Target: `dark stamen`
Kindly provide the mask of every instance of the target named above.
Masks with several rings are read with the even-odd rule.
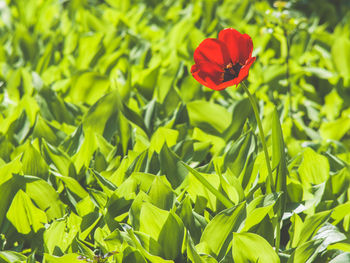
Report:
[[[242,66],[238,63],[237,63],[234,65],[231,64],[233,63],[229,63],[224,69],[223,78],[223,82],[229,81],[237,77],[238,77],[238,75]]]

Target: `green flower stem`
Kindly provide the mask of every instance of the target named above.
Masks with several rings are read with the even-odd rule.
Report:
[[[268,171],[268,176],[270,183],[271,191],[275,193],[275,189],[273,181],[272,171],[270,163],[270,159],[268,153],[267,146],[265,141],[265,137],[261,121],[260,119],[256,101],[245,84],[244,82],[241,82],[244,90],[248,96],[250,102],[252,106],[255,116],[258,126],[262,144],[264,152],[265,158],[266,163]]]

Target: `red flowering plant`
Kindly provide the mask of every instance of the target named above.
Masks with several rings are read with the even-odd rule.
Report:
[[[248,77],[250,67],[254,62],[256,58],[252,57],[253,45],[251,37],[247,34],[240,34],[237,30],[230,28],[222,30],[219,34],[218,39],[212,38],[208,38],[202,41],[196,49],[194,53],[194,58],[195,64],[191,67],[191,72],[194,78],[200,83],[205,86],[215,90],[221,90],[233,85],[237,85]]]
[[[212,38],[208,38],[202,41],[196,49],[194,53],[194,59],[195,63],[191,68],[191,73],[196,80],[203,85],[214,90],[222,90],[228,87],[242,83],[242,87],[247,94],[253,109],[257,122],[264,152],[269,176],[270,186],[271,192],[274,192],[274,186],[271,166],[262,125],[259,115],[257,104],[254,98],[245,84],[244,81],[248,76],[250,68],[256,59],[255,57],[252,57],[253,45],[251,37],[247,34],[242,34],[236,30],[231,28],[226,28],[219,32],[218,39]]]

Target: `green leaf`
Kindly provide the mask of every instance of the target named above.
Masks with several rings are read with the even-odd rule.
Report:
[[[347,82],[349,81],[350,71],[350,51],[349,53],[350,47],[350,43],[349,39],[344,36],[340,37],[335,40],[331,50],[332,56],[333,61],[337,70],[340,74]]]
[[[80,263],[83,261],[78,257],[81,255],[74,253],[70,253],[60,257],[55,256],[45,253],[44,254],[43,262],[48,263],[64,263],[68,262],[73,263]]]
[[[47,218],[45,212],[36,207],[32,202],[28,195],[20,189],[15,196],[7,213],[7,217],[9,221],[13,224],[19,233],[25,234],[29,234],[32,230],[35,232],[44,227],[44,224],[47,223]]]
[[[87,196],[88,194],[85,190],[74,178],[66,176],[63,176],[57,173],[53,173],[59,180],[63,181],[67,188],[81,198],[83,198]]]
[[[12,161],[4,166],[0,167],[0,174],[2,175],[0,178],[0,192],[2,197],[0,201],[0,227],[4,220],[9,207],[14,197],[17,192],[23,185],[23,180],[22,176],[17,175],[13,175],[13,173],[17,173],[22,169],[22,165],[18,157]]]
[[[165,259],[172,259],[174,260],[180,255],[184,236],[184,226],[180,218],[174,213],[170,212],[159,234],[158,241],[163,251],[163,255]],[[169,238],[169,233],[172,232],[171,238]]]
[[[100,98],[108,92],[110,87],[110,83],[108,79],[104,76],[94,72],[87,72],[80,75],[75,76],[72,80],[72,85],[70,91],[69,89],[69,94],[68,101],[74,103],[78,103],[84,101],[91,105],[93,104]]]
[[[132,231],[133,230],[129,230],[128,233],[130,236],[130,237],[136,246],[139,251],[140,251],[144,258],[148,259],[150,262],[155,263],[171,263],[175,262],[171,260],[167,260],[157,256],[155,256],[151,254],[143,248]],[[129,262],[128,260],[127,262]]]
[[[250,180],[251,175],[248,171],[247,174],[245,171],[248,165],[252,163],[256,149],[256,143],[255,138],[252,134],[252,132],[248,132],[243,135],[232,144],[230,144],[226,147],[226,151],[223,164],[224,169],[229,168],[233,174],[235,176],[239,178],[243,188],[245,187]]]
[[[57,218],[61,218],[64,214],[64,210],[65,206],[64,205],[59,198],[58,194],[55,190],[50,184],[43,180],[34,177],[24,176],[24,179],[27,181],[25,191],[28,195],[35,203],[38,207],[46,213],[48,220],[51,220]]]
[[[0,262],[22,262],[26,260],[27,259],[26,256],[25,256],[20,253],[13,251],[0,251]]]
[[[277,254],[266,240],[260,236],[256,234],[252,233],[233,233],[232,246],[232,250],[233,258],[235,262],[264,262],[279,263],[280,260]]]
[[[232,118],[231,123],[228,127],[224,132],[223,136],[227,142],[230,138],[234,139],[237,139],[240,134],[241,134],[243,126],[247,120],[252,111],[252,108],[250,104],[249,99],[245,98],[235,103],[232,112]]]
[[[159,154],[164,144],[166,143],[167,147],[171,147],[175,145],[179,134],[179,132],[175,130],[166,128],[164,127],[159,127],[153,134],[151,140],[150,151],[152,152],[153,150],[157,152]]]
[[[154,179],[148,194],[150,198],[152,204],[153,204],[162,209],[166,210],[170,210],[173,206],[173,205],[175,198],[175,194],[172,189],[170,185],[166,180],[166,179],[159,176],[158,176]]]
[[[23,172],[26,174],[35,176],[43,178],[47,178],[49,168],[45,161],[42,157],[40,153],[36,150],[30,142],[29,142],[22,156],[21,160],[23,164]]]
[[[203,263],[205,262],[200,256],[196,250],[192,240],[191,241],[191,236],[189,233],[185,236],[187,236],[187,254],[189,259],[194,263]]]
[[[277,110],[274,107],[272,122],[272,167],[274,179],[274,184],[275,182],[274,189],[279,192],[287,193],[286,183],[288,172],[286,162],[285,152],[285,148],[282,130]],[[280,212],[282,216],[285,204],[283,203]],[[283,199],[286,197],[282,197]]]
[[[74,239],[78,234],[80,230],[80,226],[82,219],[78,216],[72,212],[71,212],[69,216],[64,220],[59,220],[53,221],[43,235],[44,245],[46,250],[51,254],[60,254],[65,253],[72,243]]]
[[[198,180],[206,189],[207,189],[223,204],[228,208],[232,207],[233,205],[233,203],[224,195],[215,188],[213,187],[211,183],[210,183],[198,172],[194,169],[190,167],[190,166],[183,162],[180,163]]]
[[[320,133],[323,139],[341,140],[348,131],[349,131],[350,127],[350,118],[346,116],[347,117],[342,117],[332,121],[328,122],[322,122],[320,129]]]
[[[328,262],[331,263],[346,263],[350,261],[350,253],[342,253],[338,255]]]
[[[297,247],[289,259],[287,263],[304,263],[306,262],[308,263],[315,262],[313,261],[319,252],[319,247],[322,242],[322,240],[311,240]]]
[[[60,173],[64,176],[69,176],[74,177],[76,174],[75,168],[69,156],[62,151],[58,148],[43,141],[42,144],[42,148],[43,156],[46,160],[46,162],[50,164],[53,163],[54,165]]]
[[[345,252],[349,252],[350,254],[350,244],[348,243],[343,242],[339,242],[335,244],[333,244],[327,247],[327,250],[331,250],[333,249],[340,250]]]
[[[119,112],[122,107],[121,99],[117,91],[112,91],[101,98],[93,105],[89,108],[88,112],[84,115],[83,120],[83,125],[84,131],[90,129],[96,133],[105,135],[109,128],[114,128],[112,127],[108,127],[107,123],[110,121],[113,121],[110,125],[113,123],[115,124],[118,120]]]
[[[32,133],[33,138],[44,139],[49,143],[55,146],[57,146],[60,142],[65,136],[65,134],[61,131],[54,127],[45,120],[38,114],[37,117],[34,127],[33,134]]]
[[[327,180],[329,176],[329,164],[327,158],[317,153],[310,148],[306,148],[303,154],[303,160],[298,169],[301,181],[305,188],[313,184],[319,184]]]
[[[301,245],[310,240],[316,233],[321,226],[330,218],[331,212],[332,211],[323,211],[311,216],[306,217],[304,223],[301,223],[301,221],[294,221],[293,227],[294,229],[294,234],[292,238],[291,239],[291,247],[296,247]]]
[[[245,209],[246,204],[243,202],[238,205],[222,211],[213,218],[208,224],[204,230],[200,240],[200,244],[196,247],[198,251],[204,253],[212,254],[219,258],[222,258],[232,238],[231,233],[239,231],[246,216]],[[201,248],[197,247],[201,245]]]
[[[248,231],[253,227],[260,223],[270,211],[281,196],[281,194],[279,194],[273,193],[275,194],[271,194],[264,196],[260,196],[256,198],[251,202],[248,204],[247,209],[247,215],[244,226],[241,231]]]
[[[165,175],[167,179],[171,184],[173,189],[176,189],[183,181],[187,175],[188,173],[185,167],[184,168],[181,161],[176,154],[165,144],[164,144],[161,150],[159,155],[160,167],[161,174],[165,174]]]
[[[187,104],[187,108],[189,116],[190,122],[194,127],[198,127],[204,131],[216,135],[218,135],[223,132],[227,129],[231,121],[231,117],[227,110],[221,106],[209,102],[203,101],[194,101]]]

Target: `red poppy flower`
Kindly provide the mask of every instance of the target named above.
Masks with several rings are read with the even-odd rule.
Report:
[[[218,39],[210,38],[203,40],[194,52],[194,57],[195,65],[192,66],[191,73],[196,80],[203,85],[215,90],[221,90],[233,85],[237,85],[248,77],[250,67],[254,62],[256,58],[252,57],[253,43],[251,38],[249,35],[240,33],[236,30],[231,28],[223,29],[219,34]]]

